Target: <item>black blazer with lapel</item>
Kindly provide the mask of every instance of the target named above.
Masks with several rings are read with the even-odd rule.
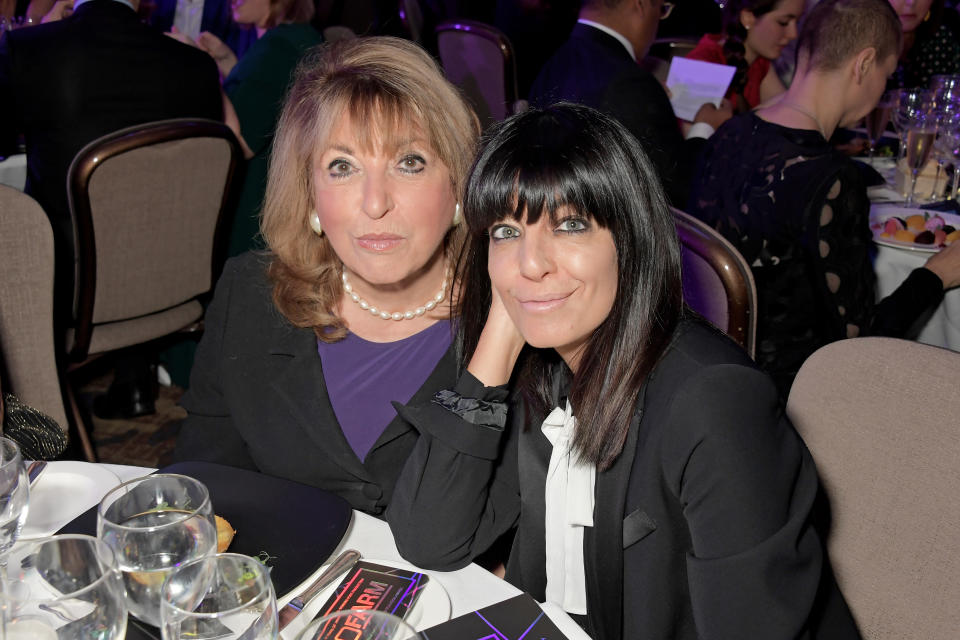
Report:
[[[554,54],[541,70],[530,92],[530,101],[534,106],[544,107],[561,100],[581,103],[604,112],[618,120],[638,139],[658,170],[669,198],[675,206],[684,207],[697,156],[704,143],[702,139],[684,140],[666,93],[656,78],[637,64],[618,40],[595,27],[577,22],[567,41]]]
[[[389,424],[363,462],[358,459],[343,434],[328,398],[314,331],[293,327],[276,309],[271,299],[272,287],[265,274],[267,259],[259,254],[248,253],[228,261],[206,315],[205,334],[199,346],[188,391],[181,402],[188,412],[175,448],[176,460],[204,460],[242,467],[316,486],[344,496],[354,508],[379,516],[391,499],[394,484],[419,436],[412,426],[398,416]],[[457,376],[452,350],[446,354],[408,404],[428,403],[436,391],[452,386]]]
[[[685,321],[641,392],[623,452],[611,468],[596,475],[594,526],[586,530],[584,545],[588,614],[582,622],[593,637],[602,640],[730,638],[858,638],[856,627],[833,581],[810,517],[819,482],[810,455],[780,409],[775,386],[737,346],[711,327]],[[457,554],[469,555],[513,523],[491,526],[492,515],[519,512],[518,527],[507,569],[507,579],[542,601],[545,595],[544,482],[552,448],[539,429],[543,416],[531,416],[531,428],[523,428],[522,411],[515,411],[504,439],[512,443],[505,454],[517,468],[512,493],[482,475],[491,468],[485,456],[447,436],[464,425],[417,426],[428,433],[412,456],[425,477],[442,477],[455,469],[457,481],[437,488],[428,483],[400,481],[388,514],[401,554],[421,566],[455,567],[462,563]],[[441,526],[427,515],[442,510],[446,515]],[[477,494],[488,497],[486,504],[463,499]],[[442,419],[433,411],[431,423]]]
[[[88,0],[68,19],[6,33],[0,44],[0,138],[7,138],[19,132],[25,134],[28,162],[26,192],[36,198],[50,218],[54,231],[59,266],[72,263],[73,237],[66,192],[66,173],[76,153],[90,141],[122,128],[151,121],[182,117],[223,119],[217,67],[207,53],[178,42],[141,23],[136,11],[116,0]]]

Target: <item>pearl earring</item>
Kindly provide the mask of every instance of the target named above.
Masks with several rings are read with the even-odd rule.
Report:
[[[323,231],[322,226],[320,221],[318,213],[315,211],[308,216],[309,226],[314,232],[317,236],[323,236]]]
[[[455,211],[453,219],[453,226],[459,226],[462,222],[463,218],[462,217],[461,206],[458,202],[455,207]]]

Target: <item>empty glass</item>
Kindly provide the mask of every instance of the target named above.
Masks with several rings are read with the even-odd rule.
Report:
[[[0,437],[0,567],[3,566],[5,555],[17,540],[28,514],[29,482],[18,445],[7,437]]]
[[[335,613],[314,620],[298,635],[297,640],[338,640],[344,638],[355,640],[418,640],[422,637],[409,625],[400,618],[382,611],[374,610],[349,610]]]
[[[206,638],[256,640],[275,640],[279,634],[278,617],[275,595],[268,569],[257,560],[243,555],[223,553],[191,561],[171,572],[164,584],[161,594],[162,637],[166,640],[191,640],[197,638]]]
[[[175,474],[156,474],[124,483],[110,491],[103,499],[98,509],[97,535],[113,548],[124,579],[130,613],[142,620],[156,626],[160,625],[160,591],[165,579],[171,571],[183,563],[215,553],[217,538],[212,506],[205,486],[195,479]]]
[[[124,638],[127,624],[127,612],[123,583],[112,549],[101,540],[86,535],[62,535],[23,543],[11,552],[7,569],[6,589],[3,595],[2,632],[0,636],[8,640],[116,640]]]

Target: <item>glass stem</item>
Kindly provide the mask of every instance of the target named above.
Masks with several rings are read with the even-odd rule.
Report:
[[[940,174],[941,174],[943,163],[942,161],[938,160],[937,167],[933,184],[932,190],[930,196],[931,200],[935,201],[939,199],[937,188]]]
[[[909,207],[913,206],[916,185],[918,174],[918,170],[913,168],[911,176],[911,187],[906,202],[906,206]]]
[[[958,184],[960,181],[960,166],[955,164],[954,167],[952,182],[950,190],[948,194],[948,199],[953,200],[957,198]]]

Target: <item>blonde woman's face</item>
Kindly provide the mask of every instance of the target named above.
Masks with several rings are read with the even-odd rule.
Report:
[[[424,134],[413,128],[398,137],[399,143],[395,148],[388,149],[376,139],[371,150],[361,148],[355,125],[346,115],[332,129],[324,146],[315,151],[313,161],[314,203],[325,235],[348,271],[352,281],[359,280],[371,287],[417,288],[418,281],[442,255],[444,238],[452,226],[456,201],[449,170],[432,149]]]

